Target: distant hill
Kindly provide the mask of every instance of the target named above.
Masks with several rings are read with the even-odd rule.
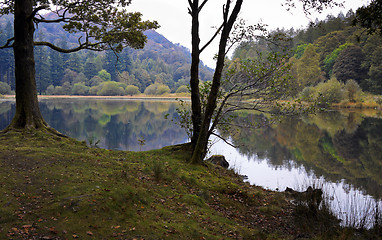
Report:
[[[187,85],[189,81],[191,58],[190,51],[186,47],[173,43],[160,34],[152,30],[144,32],[147,37],[147,42],[144,49],[138,49],[126,48],[117,56],[111,52],[93,52],[84,50],[76,53],[64,54],[56,52],[46,47],[36,47],[35,53],[37,85],[41,93],[45,92],[49,85],[53,85],[54,87],[61,86],[67,81],[72,88],[76,83],[82,82],[90,88],[96,85],[94,77],[99,76],[100,70],[105,70],[110,76],[109,80],[123,83],[127,85],[136,85],[142,93],[148,85],[156,83],[165,84],[174,92],[182,85]],[[37,41],[42,40],[51,42],[61,47],[66,48],[75,47],[78,42],[79,34],[72,34],[65,32],[62,28],[62,24],[50,24],[42,23],[37,26],[35,37]],[[14,88],[14,84],[12,64],[3,63],[1,68],[0,75],[0,81],[6,82]],[[4,44],[11,33],[5,31],[7,24],[13,24],[12,16],[3,16],[0,20],[0,44]],[[212,79],[213,70],[202,63],[200,65],[200,79],[206,81]],[[5,51],[0,51],[0,57],[10,63],[13,61],[12,56],[5,56]],[[43,16],[48,19],[54,17],[49,15]],[[69,89],[68,83],[65,89]]]

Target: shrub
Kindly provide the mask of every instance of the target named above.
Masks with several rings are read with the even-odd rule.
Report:
[[[306,87],[299,93],[299,97],[304,101],[311,101],[313,98],[315,94],[316,93],[314,88],[312,87]]]
[[[11,94],[11,88],[8,84],[4,82],[0,82],[0,94]]]
[[[97,93],[97,95],[104,96],[121,96],[125,94],[125,90],[121,87],[119,87],[117,82],[111,81],[107,82],[103,82],[105,83],[101,84],[101,88]]]
[[[104,70],[102,70],[98,72],[98,76],[104,81],[111,81],[111,74],[107,72],[107,71],[103,69]]]
[[[171,92],[170,88],[168,86],[161,84],[159,85],[158,86],[156,92],[157,95],[163,95]]]
[[[117,86],[120,87],[122,87],[124,90],[127,86],[127,84],[122,82],[117,82]]]
[[[140,92],[138,87],[133,85],[128,85],[125,89],[126,94],[132,96],[139,94]]]
[[[101,86],[100,85],[96,86],[90,87],[89,91],[89,95],[90,95],[94,96],[98,94],[96,93],[101,90]]]
[[[147,87],[144,92],[147,95],[162,95],[168,93],[172,92],[171,91],[169,87],[163,84],[162,84],[154,83],[156,84],[152,84]]]
[[[355,80],[351,79],[352,80],[348,80],[345,85],[345,97],[351,102],[356,102],[360,100],[360,96],[362,92],[361,88]]]
[[[72,89],[72,94],[75,95],[88,95],[88,94],[90,87],[86,86],[85,83],[78,83],[74,84],[74,85]]]
[[[89,86],[91,87],[99,85],[104,81],[101,77],[97,76],[94,76],[94,77],[90,79],[90,81]]]
[[[187,86],[185,85],[181,85],[176,91],[176,93],[189,93],[190,92]]]
[[[336,78],[332,78],[326,82],[322,82],[318,84],[315,88],[317,92],[322,94],[323,99],[328,103],[337,103],[341,102],[344,98],[343,84],[341,84]]]
[[[75,78],[73,83],[89,82],[87,81],[89,81],[87,77],[86,77],[84,73],[82,73],[82,72],[78,74]]]
[[[46,94],[49,95],[54,95],[54,93],[55,89],[53,85],[49,85],[46,90]]]
[[[156,93],[157,84],[151,84],[153,85],[149,85],[145,90],[144,93],[147,95],[155,95]]]
[[[54,95],[65,95],[69,94],[69,93],[65,91],[65,89],[61,86],[56,86],[54,90]]]
[[[72,89],[72,85],[68,82],[64,82],[64,84],[62,86],[62,90],[64,95],[66,95],[70,94]]]

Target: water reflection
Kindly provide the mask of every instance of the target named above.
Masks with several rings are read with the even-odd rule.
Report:
[[[309,116],[285,118],[281,123],[255,130],[247,129],[240,129],[226,136],[240,148],[234,149],[221,141],[212,146],[211,153],[225,155],[233,167],[242,174],[247,175],[251,183],[271,189],[284,190],[287,186],[304,191],[309,184],[324,188],[332,201],[332,205],[341,218],[350,220],[348,213],[355,212],[352,217],[355,218],[358,213],[366,214],[368,210],[374,210],[373,199],[380,199],[382,191],[382,121],[380,112],[344,112],[332,111]],[[41,101],[40,105],[43,116],[50,126],[67,135],[82,140],[93,138],[100,141],[99,146],[104,148],[136,151],[160,148],[169,145],[183,143],[188,140],[184,130],[165,118],[166,113],[171,118],[176,116],[177,102],[114,100],[59,99]],[[0,102],[0,129],[6,128],[14,114],[14,102]],[[234,119],[238,125],[242,121],[257,122],[265,117],[260,115],[245,113]],[[139,145],[139,140],[144,140],[144,145]]]
[[[222,154],[228,157],[230,163],[243,175],[247,175],[250,182],[274,190],[284,190],[287,186],[300,190],[305,190],[307,186],[313,185],[324,189],[332,207],[340,218],[344,220],[343,224],[372,224],[373,219],[363,219],[374,216],[370,213],[376,209],[376,204],[382,205],[381,201],[382,185],[382,121],[377,111],[373,117],[366,117],[360,112],[340,112],[336,111],[301,117],[286,118],[280,123],[258,129],[236,129],[235,133],[228,136],[233,144],[240,147],[236,149],[230,148],[220,141],[212,149],[212,154]],[[240,125],[241,121],[258,121],[262,117],[255,114],[247,114],[244,118],[240,116],[234,120],[236,125]]]
[[[41,111],[44,118],[48,124],[62,133],[77,139],[87,141],[93,137],[96,141],[100,140],[98,146],[109,149],[129,150],[134,151],[156,149],[166,146],[187,142],[187,136],[182,129],[170,121],[165,119],[164,115],[168,113],[172,116],[176,115],[176,102],[152,101],[108,100],[68,99],[54,99],[52,100],[41,100],[40,105]],[[14,105],[8,102],[4,102],[0,104],[0,129],[6,128],[14,114]],[[139,140],[143,140],[144,144],[141,146]]]
[[[382,189],[382,120],[377,118],[362,117],[361,113],[349,112],[327,112],[311,116],[288,118],[275,125],[254,130],[247,129],[237,130],[235,134],[231,135],[231,140],[235,145],[239,146],[238,151],[242,156],[255,161],[265,161],[276,169],[281,168],[291,170],[303,167],[304,171],[308,173],[312,172],[316,176],[324,176],[327,181],[334,182],[340,182],[345,178],[345,184],[350,184],[370,195],[377,196]],[[242,121],[247,120],[255,121],[259,117],[255,115],[247,115],[245,119],[239,117],[235,120],[238,124]],[[277,187],[273,185],[273,189]]]

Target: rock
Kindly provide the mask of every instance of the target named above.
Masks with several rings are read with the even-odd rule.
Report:
[[[223,155],[215,155],[211,156],[209,159],[205,160],[207,161],[220,166],[224,168],[228,169],[229,165],[229,163],[228,163]]]

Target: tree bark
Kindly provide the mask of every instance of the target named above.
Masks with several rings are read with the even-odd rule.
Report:
[[[199,0],[194,0],[190,6],[191,10],[190,13],[192,17],[192,27],[191,31],[192,39],[192,59],[190,73],[191,102],[193,132],[192,130],[191,142],[192,146],[195,146],[199,136],[202,119],[202,115],[200,98],[199,85],[199,70],[200,56],[200,52],[199,21]]]
[[[37,95],[35,75],[34,46],[33,40],[35,28],[32,20],[33,6],[33,0],[15,0],[14,23],[14,44],[13,46],[15,62],[16,97],[16,113],[8,129],[16,128],[17,129],[29,129],[46,128],[47,126],[40,112]]]
[[[224,22],[219,45],[219,49],[216,67],[214,73],[213,80],[204,115],[199,134],[198,139],[194,148],[193,154],[191,159],[191,163],[197,164],[201,164],[207,153],[208,142],[210,135],[210,126],[213,115],[217,105],[217,99],[220,88],[222,75],[226,53],[226,49],[228,38],[234,23],[235,22],[240,11],[243,0],[237,0],[234,8],[231,14],[228,19],[230,0],[227,0],[227,3],[225,7]]]

